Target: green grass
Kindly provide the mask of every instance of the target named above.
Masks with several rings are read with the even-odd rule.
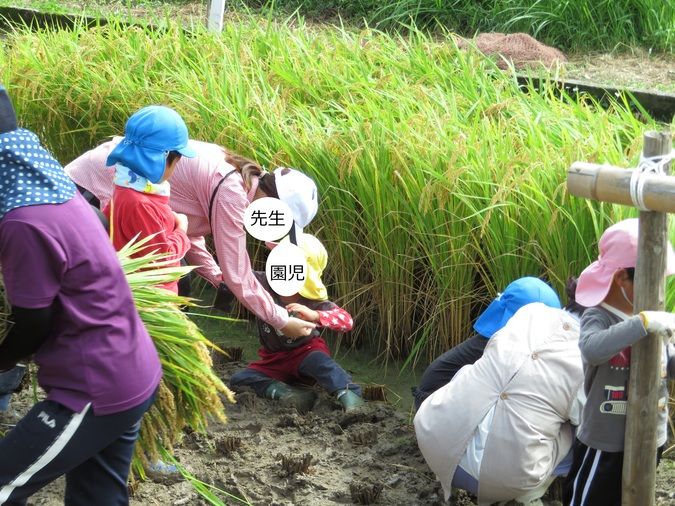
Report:
[[[304,26],[298,19],[283,23],[246,18],[227,23],[221,37],[201,31],[189,35],[175,28],[154,32],[110,26],[90,30],[22,32],[10,35],[0,54],[0,77],[14,99],[23,125],[36,130],[61,161],[67,162],[107,136],[121,131],[129,113],[149,103],[162,103],[176,108],[185,118],[193,137],[218,143],[255,158],[267,166],[295,166],[315,177],[321,194],[320,212],[307,230],[320,236],[330,255],[325,277],[330,295],[354,315],[356,324],[350,338],[392,358],[419,359],[422,364],[467,336],[476,313],[510,281],[524,275],[544,276],[560,291],[568,275],[577,274],[596,255],[594,242],[608,223],[626,215],[627,210],[571,198],[565,191],[565,172],[574,160],[605,162],[628,167],[637,163],[644,130],[659,128],[653,121],[643,125],[627,108],[629,98],[621,98],[604,110],[588,97],[575,100],[552,89],[522,94],[511,75],[474,53],[458,51],[450,38],[436,39],[416,31],[405,36]]]
[[[525,32],[546,43],[567,51],[594,50],[608,51],[638,46],[646,50],[667,53],[675,52],[675,2],[659,0],[581,0],[573,1],[539,0],[460,1],[434,0],[233,0],[227,3],[228,12],[256,12],[275,17],[286,17],[298,13],[313,20],[395,31],[406,30],[411,26],[433,31],[452,31],[468,37],[480,32]],[[129,20],[144,20],[164,24],[168,18],[180,19],[187,24],[203,23],[206,16],[206,1],[182,0],[72,0],[63,2],[52,0],[0,0],[0,6],[17,6],[34,8],[48,12],[84,14],[91,16],[123,15]]]
[[[618,46],[637,45],[658,51],[672,52],[675,47],[675,6],[673,2],[658,0],[583,0],[569,1],[543,0],[501,0],[490,2],[482,1],[434,0],[238,0],[249,7],[300,13],[315,18],[344,19],[360,21],[365,25],[381,29],[398,29],[411,25],[432,30],[440,27],[469,36],[479,32],[525,32],[546,43],[564,49],[612,49]]]

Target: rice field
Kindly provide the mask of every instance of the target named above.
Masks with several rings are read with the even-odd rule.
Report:
[[[221,37],[200,30],[187,34],[174,25],[161,32],[110,26],[88,29],[11,33],[0,52],[0,80],[8,87],[24,125],[36,131],[64,164],[109,135],[120,133],[129,114],[141,106],[160,102],[181,112],[194,138],[222,144],[271,166],[294,166],[315,177],[321,193],[320,212],[308,230],[322,238],[330,256],[326,277],[331,295],[355,315],[354,344],[367,344],[385,356],[424,361],[466,338],[476,313],[510,281],[522,275],[543,276],[561,293],[567,276],[578,273],[595,255],[595,241],[607,224],[628,215],[630,210],[571,198],[565,191],[566,170],[575,159],[633,167],[640,155],[643,131],[665,127],[631,113],[629,97],[620,97],[605,109],[587,97],[572,98],[553,89],[523,94],[511,75],[475,53],[458,51],[450,34],[439,39],[415,30],[397,36],[369,29],[359,31],[303,25],[302,21],[277,22],[248,17],[227,23]]]

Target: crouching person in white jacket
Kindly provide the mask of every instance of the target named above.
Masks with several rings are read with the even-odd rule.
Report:
[[[557,474],[564,475],[569,469],[571,448],[583,398],[583,370],[578,344],[579,332],[578,318],[566,310],[548,307],[540,303],[532,303],[521,308],[489,342],[482,357],[472,365],[464,366],[450,382],[426,399],[415,416],[414,423],[419,446],[428,464],[441,482],[447,501],[451,494],[451,487],[462,488],[477,496],[480,505],[512,500],[525,504],[537,504]]]

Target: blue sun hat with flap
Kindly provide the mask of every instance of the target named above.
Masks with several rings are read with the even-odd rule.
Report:
[[[523,277],[514,281],[507,286],[503,293],[499,294],[479,317],[474,324],[474,330],[479,334],[490,339],[495,333],[505,326],[509,319],[522,307],[531,303],[539,302],[553,308],[561,308],[560,300],[554,290],[546,283],[536,277]]]
[[[192,158],[196,156],[195,150],[189,146],[188,131],[184,121],[178,113],[169,107],[154,105],[142,108],[130,117],[125,126],[125,135],[121,142],[114,148],[107,158],[106,165],[111,166],[118,163],[124,166],[153,183],[158,183],[164,174],[167,156],[170,151],[175,151],[188,158]]]

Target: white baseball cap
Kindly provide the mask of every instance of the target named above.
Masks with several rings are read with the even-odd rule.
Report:
[[[277,192],[280,200],[287,204],[293,213],[295,233],[296,238],[299,238],[302,233],[303,228],[309,224],[316,215],[318,208],[318,193],[316,185],[311,178],[296,169],[283,167],[278,167],[273,171]]]

